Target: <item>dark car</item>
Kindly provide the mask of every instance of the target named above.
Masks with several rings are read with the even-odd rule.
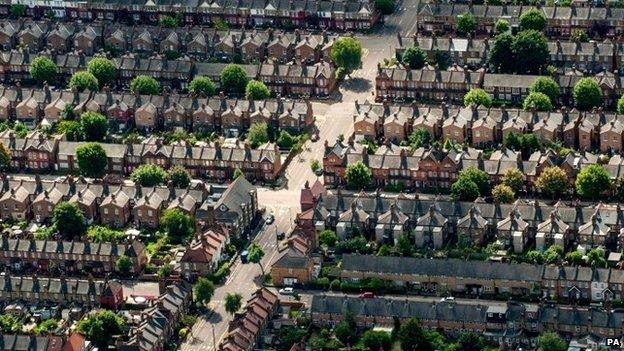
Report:
[[[285,237],[285,233],[283,232],[278,232],[276,235],[278,240],[283,240]]]

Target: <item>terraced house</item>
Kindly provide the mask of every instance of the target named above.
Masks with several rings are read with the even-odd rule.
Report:
[[[380,193],[347,193],[340,190],[319,197],[314,206],[299,215],[304,218],[308,212],[315,229],[319,231],[327,229],[335,230],[339,238],[344,239],[351,237],[356,232],[375,238],[380,242],[394,244],[404,233],[410,233],[417,247],[441,248],[457,238],[478,246],[493,240],[499,240],[507,249],[518,252],[534,248],[543,250],[556,243],[566,249],[581,247],[585,251],[599,246],[613,251],[619,250],[624,242],[624,232],[622,228],[624,213],[619,205],[600,205],[583,207],[579,204],[565,204],[560,202],[552,206],[541,203],[518,200],[512,204],[491,204],[478,199],[474,202],[455,202],[447,200],[421,199],[416,195],[388,195]]]

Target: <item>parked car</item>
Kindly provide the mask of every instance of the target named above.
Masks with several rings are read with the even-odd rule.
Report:
[[[279,294],[286,295],[293,295],[294,291],[295,290],[291,287],[286,287],[279,290]]]
[[[365,298],[369,299],[370,298],[374,298],[375,296],[373,292],[364,292],[359,295],[359,298]]]
[[[450,302],[455,300],[455,298],[453,297],[445,297],[441,299],[440,302]]]
[[[323,174],[323,170],[322,168],[318,168],[315,172],[315,175],[320,176]]]
[[[278,232],[276,235],[278,240],[283,240],[285,237],[285,233],[282,231]]]
[[[248,261],[248,251],[246,250],[244,251],[242,251],[240,258],[241,256],[241,262],[243,263],[247,263]]]
[[[271,214],[266,217],[265,222],[268,226],[269,225],[273,223],[275,219],[274,215]]]

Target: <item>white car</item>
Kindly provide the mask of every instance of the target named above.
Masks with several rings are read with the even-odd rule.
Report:
[[[440,302],[446,302],[453,301],[456,299],[453,297],[445,297],[441,299]]]
[[[294,289],[291,287],[287,287],[279,290],[279,294],[286,295],[292,295],[294,293]]]

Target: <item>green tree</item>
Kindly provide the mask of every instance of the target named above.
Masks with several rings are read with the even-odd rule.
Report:
[[[414,47],[410,47],[405,50],[401,58],[401,62],[405,65],[412,69],[419,69],[423,68],[427,61],[427,57],[424,51],[420,47],[416,46]]]
[[[265,274],[264,268],[261,262],[261,261],[265,254],[262,248],[258,243],[254,242],[252,242],[252,243],[248,248],[248,258],[249,262],[256,263],[260,266],[263,277]]]
[[[464,351],[482,351],[486,345],[484,338],[480,335],[470,332],[466,332],[459,335],[458,344],[459,350]]]
[[[513,49],[514,37],[508,33],[503,33],[496,36],[493,41],[491,48],[488,54],[487,63],[492,69],[494,72],[503,73],[509,73],[514,72],[516,68],[514,63],[513,56],[514,56]]]
[[[469,180],[473,182],[477,185],[480,196],[485,196],[489,194],[490,190],[490,184],[488,175],[485,172],[474,167],[468,167],[460,172],[458,179],[465,179]]]
[[[233,94],[244,94],[249,78],[246,72],[240,65],[234,64],[230,64],[225,67],[221,73],[220,77],[221,87],[226,93]]]
[[[124,319],[109,310],[100,310],[100,311],[81,320],[77,325],[77,331],[84,335],[97,346],[101,349],[105,349],[112,339],[111,340],[111,335],[118,335],[122,333],[125,326]]]
[[[125,238],[124,232],[119,230],[115,230],[105,226],[95,225],[91,225],[87,230],[87,237],[93,242],[99,243],[106,242],[111,242],[113,241],[120,242]]]
[[[399,255],[408,257],[412,255],[414,248],[412,242],[413,242],[411,237],[407,234],[404,234],[399,237],[395,246],[395,250]]]
[[[160,225],[167,233],[172,242],[178,243],[183,242],[193,234],[195,230],[193,219],[188,214],[177,208],[173,208],[163,211],[160,221]]]
[[[492,191],[492,195],[494,199],[497,203],[510,203],[514,201],[515,196],[514,192],[510,186],[503,184],[499,184],[494,187]]]
[[[558,196],[564,193],[567,187],[567,176],[564,170],[558,167],[549,167],[544,170],[540,175],[536,181],[535,185],[539,191],[546,195],[554,197]]]
[[[58,321],[54,319],[48,319],[46,320],[41,322],[34,330],[37,335],[42,334],[50,332],[58,328]]]
[[[544,260],[543,254],[540,251],[534,250],[527,252],[526,257],[526,261],[530,263],[538,264],[542,264]]]
[[[117,68],[114,62],[104,57],[95,57],[89,61],[87,65],[87,69],[97,80],[101,87],[107,84],[109,84],[115,81],[117,74]]]
[[[605,251],[601,248],[595,248],[590,250],[587,254],[587,262],[592,266],[594,266],[598,268],[606,268],[606,266]]]
[[[15,315],[11,314],[0,314],[0,331],[3,333],[10,333],[12,334],[20,332],[23,326],[23,324]]]
[[[232,315],[233,315],[241,308],[242,302],[242,295],[238,293],[229,293],[226,295],[225,302],[225,310]]]
[[[76,150],[76,155],[78,166],[82,174],[88,177],[99,178],[106,174],[108,162],[106,152],[104,149],[99,143],[91,142],[78,147]]]
[[[88,90],[96,93],[99,89],[99,84],[97,79],[94,75],[87,71],[78,71],[71,76],[69,83],[70,88],[76,89],[77,91],[82,92],[85,90]]]
[[[520,150],[525,158],[541,148],[541,143],[535,134],[523,134],[520,139]]]
[[[383,15],[388,15],[393,13],[396,6],[395,0],[375,0],[375,8],[379,10]]]
[[[552,245],[544,252],[543,256],[544,258],[544,262],[548,264],[552,264],[556,263],[561,259],[563,252],[563,247],[562,247],[558,245]]]
[[[84,233],[86,229],[85,218],[82,212],[75,203],[61,202],[54,209],[52,222],[61,234],[70,239],[78,237]]]
[[[89,111],[82,114],[80,118],[80,122],[83,133],[86,140],[91,141],[102,141],[106,136],[108,132],[109,126],[108,119],[104,116],[96,112]]]
[[[160,85],[157,80],[150,76],[144,75],[138,75],[131,81],[130,85],[130,89],[133,94],[151,95],[155,95],[159,94],[160,89]]]
[[[538,339],[539,351],[567,351],[567,345],[565,341],[555,332],[543,332]]]
[[[130,276],[131,273],[133,268],[132,262],[126,255],[122,255],[117,259],[116,264],[117,270],[121,275],[126,277]]]
[[[370,351],[391,350],[391,341],[390,336],[387,332],[383,331],[379,331],[367,330],[362,334],[361,341],[364,346]]]
[[[203,76],[198,76],[193,79],[189,85],[189,91],[196,94],[201,96],[208,97],[215,95],[216,91],[216,87],[214,83],[210,78]]]
[[[333,45],[331,51],[331,56],[336,66],[344,69],[348,76],[353,70],[357,69],[361,66],[362,50],[361,44],[357,39],[350,37],[344,37],[337,40]]]
[[[337,339],[341,342],[346,345],[354,345],[357,341],[357,326],[353,316],[351,312],[346,312],[342,321],[335,327],[334,332]]]
[[[403,351],[434,351],[432,346],[427,339],[422,329],[419,321],[415,317],[411,317],[408,321],[401,325],[398,334],[398,339],[400,344]]]
[[[472,33],[476,28],[477,22],[474,16],[469,12],[465,12],[457,16],[456,21],[456,27],[457,31],[461,34],[465,34]]]
[[[541,10],[535,9],[531,9],[524,12],[520,15],[519,19],[520,29],[524,31],[525,30],[529,30],[542,31],[546,28],[547,20]]]
[[[594,164],[583,167],[577,175],[575,184],[577,193],[582,197],[594,199],[601,196],[605,191],[611,188],[612,183],[609,174],[603,166],[598,164]]]
[[[56,81],[56,77],[58,70],[57,66],[50,58],[43,56],[38,56],[32,60],[29,70],[32,77],[41,84],[45,82],[52,83]]]
[[[583,260],[583,255],[581,252],[577,251],[573,251],[566,254],[565,259],[568,263],[568,264],[576,266],[582,264]]]
[[[589,77],[585,77],[580,79],[575,85],[573,91],[573,97],[576,105],[578,109],[583,110],[589,110],[593,108],[602,105],[603,98],[602,91],[600,87],[595,79]]]
[[[0,170],[5,171],[11,168],[11,154],[10,152],[4,144],[4,143],[0,142]]]
[[[463,101],[465,106],[468,106],[474,104],[478,106],[481,106],[489,108],[492,104],[492,99],[490,95],[482,89],[478,88],[472,88],[469,92],[465,94]]]
[[[409,143],[412,149],[416,149],[420,147],[428,147],[432,140],[431,133],[427,130],[423,128],[416,128],[408,138]]]
[[[179,22],[177,18],[172,16],[166,15],[165,15],[160,19],[160,23],[163,27],[168,28],[174,28],[178,26],[179,24]]]
[[[512,45],[514,65],[517,73],[524,73],[539,74],[547,65],[550,55],[547,41],[543,33],[533,30],[527,30],[520,33],[515,37]]]
[[[245,176],[241,169],[237,167],[234,171],[233,176],[234,180],[235,179],[242,176],[242,177],[246,177]]]
[[[321,165],[319,160],[315,159],[311,160],[311,161],[310,165],[312,172],[316,173],[320,168],[321,170]]]
[[[133,171],[130,176],[133,181],[145,187],[151,187],[165,183],[167,180],[167,174],[163,168],[157,165],[151,164],[142,164]]]
[[[451,65],[452,61],[450,54],[446,51],[435,50],[433,56],[433,62],[437,67],[440,70],[446,70]]]
[[[254,123],[250,125],[247,136],[247,140],[252,148],[256,148],[261,145],[267,143],[269,140],[268,125],[263,122],[261,123]]]
[[[26,17],[27,15],[27,9],[28,9],[27,5],[17,4],[12,4],[9,8],[9,13],[12,17],[17,18]]]
[[[617,113],[622,114],[624,114],[624,95],[623,95],[618,99],[617,106]]]
[[[479,190],[477,185],[472,181],[466,178],[459,178],[452,184],[451,189],[451,193],[454,199],[459,200],[468,201],[472,201],[476,199],[479,195]]]
[[[263,82],[255,80],[250,80],[247,84],[245,90],[245,95],[247,99],[258,100],[268,99],[270,96],[270,92],[266,85]]]
[[[550,100],[553,104],[557,102],[559,97],[560,88],[557,82],[555,82],[551,77],[547,77],[543,76],[545,77],[540,77],[535,80],[532,84],[530,91],[533,92],[542,93],[549,97]]]
[[[553,104],[548,96],[542,93],[536,92],[531,92],[525,99],[523,103],[523,108],[526,110],[547,111],[551,111],[553,108]]]
[[[570,38],[572,41],[579,42],[587,42],[589,41],[589,37],[586,31],[581,29],[577,29],[573,30]]]
[[[319,242],[323,245],[327,246],[328,247],[333,247],[336,243],[338,239],[336,234],[334,231],[330,230],[323,230],[319,235]]]
[[[207,304],[213,296],[215,288],[213,283],[208,279],[204,277],[200,277],[197,281],[193,286],[193,299],[199,306],[203,306]]]
[[[348,165],[345,174],[347,182],[349,188],[354,189],[362,189],[366,187],[370,184],[372,177],[372,173],[369,167],[360,161],[356,162]]]
[[[297,142],[296,138],[292,136],[292,135],[285,130],[281,130],[279,134],[279,136],[276,142],[279,147],[283,148],[287,148],[289,149],[293,147]]]
[[[498,34],[505,33],[509,31],[509,22],[506,20],[502,19],[498,19],[495,24],[495,32]]]
[[[508,168],[505,172],[502,181],[502,183],[506,185],[512,189],[515,194],[523,190],[524,186],[524,175],[519,169],[515,168]]]
[[[187,170],[182,166],[177,165],[169,169],[168,174],[168,179],[170,179],[174,187],[181,188],[185,188],[189,186],[191,182],[191,177]]]
[[[69,141],[77,141],[83,138],[83,131],[80,122],[71,120],[63,120],[58,123],[56,130],[60,134],[65,134]]]

